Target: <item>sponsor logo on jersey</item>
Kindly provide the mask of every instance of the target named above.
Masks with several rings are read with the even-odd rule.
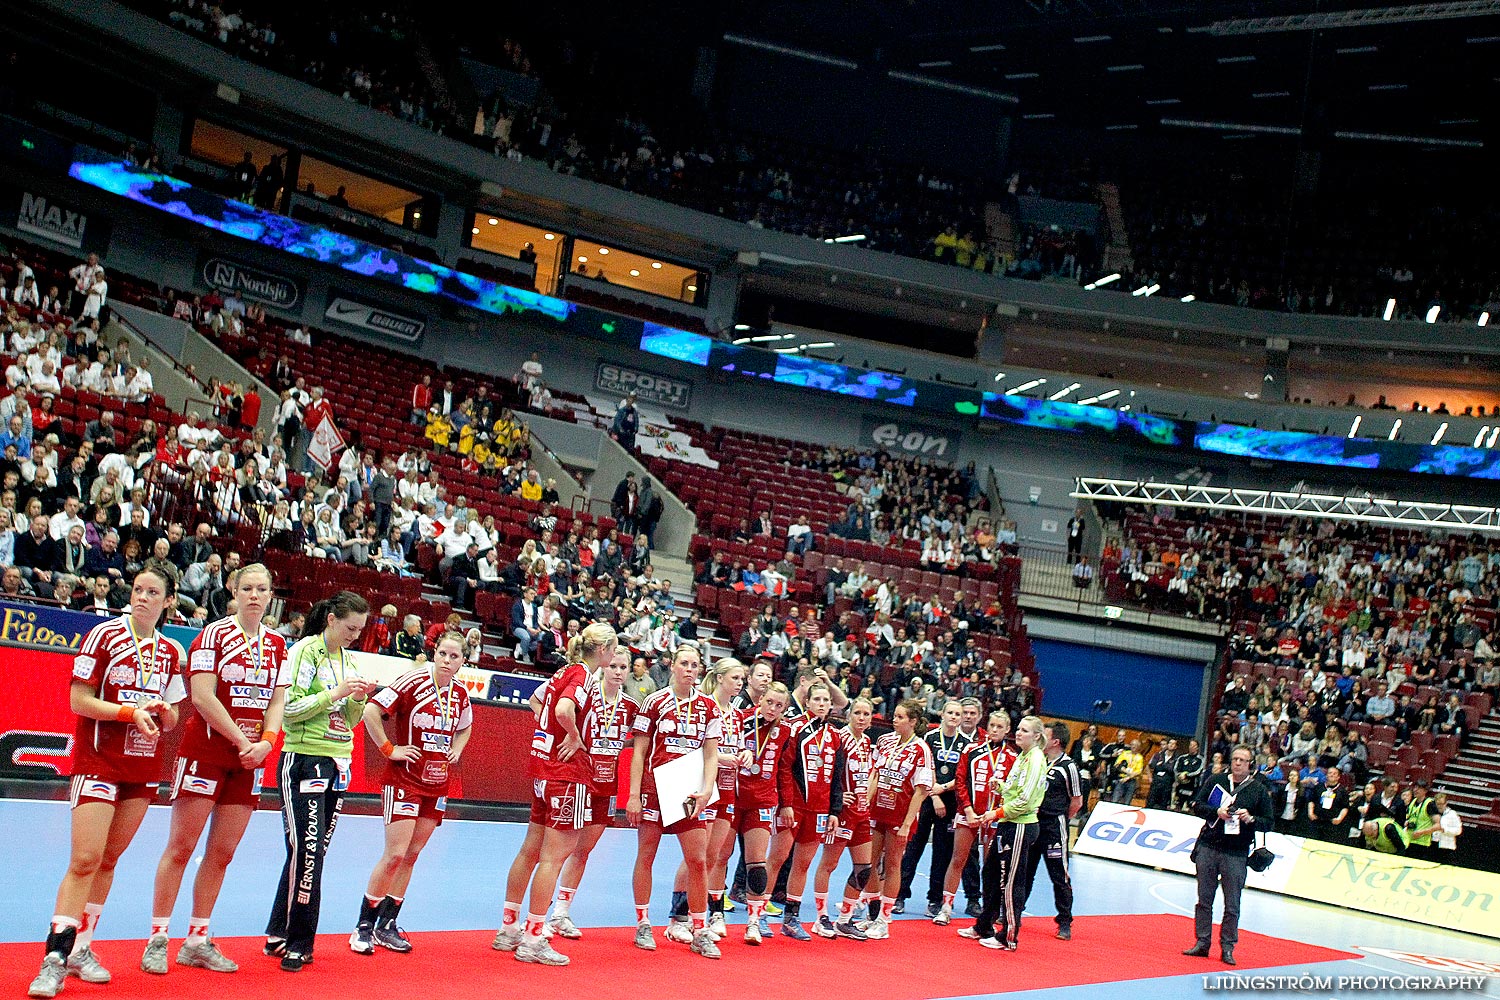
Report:
[[[451,734],[439,732],[423,732],[422,737],[422,747],[425,752],[433,752],[446,753],[452,742]]]
[[[74,677],[84,680],[88,680],[91,676],[97,662],[95,658],[91,656],[77,656],[74,660],[74,666],[73,673]]]
[[[134,685],[137,679],[137,673],[135,667],[127,663],[121,663],[111,667],[107,672],[107,678],[109,682],[117,686],[127,686]]]
[[[299,791],[303,793],[323,793],[327,791],[329,786],[329,779],[325,778],[303,779],[299,785]]]
[[[246,685],[235,684],[230,687],[231,698],[256,700],[261,699],[270,699],[272,691],[268,688],[252,684]]]
[[[415,817],[419,816],[420,804],[417,800],[393,801],[391,813],[393,817]]]

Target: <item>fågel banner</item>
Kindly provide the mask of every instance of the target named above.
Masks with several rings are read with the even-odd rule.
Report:
[[[99,616],[47,606],[0,602],[0,643],[10,697],[0,700],[0,779],[48,780],[68,774],[76,721],[68,701],[73,658],[88,631],[104,620]],[[541,678],[463,667],[458,676],[473,698],[493,697],[504,704],[476,704],[475,729],[452,798],[497,802],[524,802],[530,798],[527,768],[513,766],[517,755],[528,744],[535,725],[530,713],[509,706],[525,707]],[[354,755],[351,792],[373,794],[381,790],[384,763],[374,745],[363,739],[360,752]],[[387,684],[413,667],[411,661],[397,657],[360,653],[351,657],[362,676]],[[184,702],[179,727],[164,736],[160,780],[169,781],[182,728],[196,720],[191,706]],[[187,650],[200,630],[169,625],[163,631]],[[274,773],[274,755],[266,761],[267,773]]]
[[[1500,875],[1480,870],[1420,861],[1349,846],[1272,832],[1264,840],[1276,858],[1266,872],[1248,872],[1247,887],[1304,899],[1500,939]],[[1203,821],[1186,814],[1101,802],[1095,807],[1076,844],[1076,852],[1193,875],[1196,871],[1190,856]]]

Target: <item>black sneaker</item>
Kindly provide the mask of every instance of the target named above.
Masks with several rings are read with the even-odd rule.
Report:
[[[1071,929],[1067,926],[1060,926],[1056,933],[1056,938],[1060,940],[1067,941],[1071,940]]]
[[[362,955],[373,955],[375,946],[373,925],[368,921],[359,923],[349,939],[349,947],[352,952]]]
[[[965,912],[967,916],[975,918],[979,917],[982,911],[982,905],[980,901],[974,900],[969,900],[965,908]]]
[[[266,957],[280,957],[286,954],[286,943],[285,939],[277,938],[268,938],[264,946],[263,953]]]
[[[891,911],[894,914],[904,914],[907,902],[903,899],[898,899],[894,904]]]
[[[925,916],[930,919],[937,916],[941,908],[941,904],[932,902],[929,902],[926,907]]]
[[[308,964],[308,958],[301,953],[295,952],[286,952],[281,959],[280,966],[283,971],[292,972],[300,972],[305,965]]]
[[[374,931],[374,943],[379,946],[400,953],[408,953],[412,951],[412,945],[400,927],[393,923],[377,926]]]

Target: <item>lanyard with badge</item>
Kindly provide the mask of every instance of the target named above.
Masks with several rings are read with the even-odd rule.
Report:
[[[133,621],[127,614],[126,624],[134,646],[136,663],[135,680],[137,689],[149,697],[161,698],[164,682],[159,676],[158,665],[159,641],[156,635],[144,640],[136,632]],[[134,724],[127,726],[124,750],[124,755],[138,757],[151,757],[155,755],[159,736],[143,734]],[[149,645],[149,658],[146,652]]]
[[[451,680],[444,689],[438,689],[434,680],[434,701],[436,706],[440,731],[448,738],[450,747],[452,734],[457,722],[455,716],[458,709],[457,701],[456,682]],[[439,755],[438,759],[428,759],[424,752],[422,780],[431,783],[438,783],[448,779],[449,763],[446,754]]]
[[[1232,777],[1227,779],[1228,793],[1228,799],[1224,805],[1227,815],[1224,820],[1223,833],[1228,836],[1234,836],[1240,834],[1240,821],[1235,810],[1235,785]]]

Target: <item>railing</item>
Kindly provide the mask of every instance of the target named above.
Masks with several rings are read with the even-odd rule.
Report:
[[[1173,627],[1196,633],[1222,635],[1228,630],[1228,624],[1217,625],[1173,611],[1131,600],[1126,592],[1113,592],[1108,585],[1105,574],[1092,558],[1089,563],[1094,574],[1081,586],[1074,574],[1074,561],[1064,550],[1024,544],[1019,547],[1021,562],[1019,593],[1072,603],[1075,611],[1082,612],[1087,608],[1096,616],[1103,616],[1103,607],[1125,608],[1132,623]]]

